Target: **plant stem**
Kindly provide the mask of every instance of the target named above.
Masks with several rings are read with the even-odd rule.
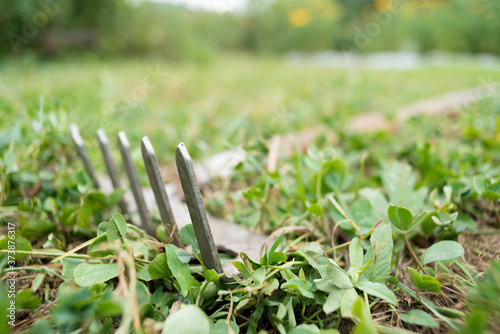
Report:
[[[414,260],[417,264],[424,274],[429,275],[429,274],[425,269],[414,252],[406,236],[406,231],[402,231],[402,234],[406,245],[412,256]]]
[[[360,238],[359,236],[359,240],[362,240],[367,238],[371,235],[375,228],[379,226],[383,221],[383,219],[381,219],[371,228],[369,232],[364,235],[363,234]],[[351,241],[349,241],[334,247],[326,252],[328,253],[333,252],[339,249],[342,249],[349,246],[351,243]]]
[[[53,257],[57,257],[61,255],[60,253],[41,252],[35,251],[28,251],[16,250],[16,253],[23,254],[40,256]],[[72,258],[79,258],[99,261],[102,260],[106,260],[114,258],[112,257],[114,256],[98,257],[93,257],[88,255],[82,254],[70,254],[65,256],[65,257]],[[149,264],[151,261],[140,259],[133,259],[137,262],[144,264]],[[10,251],[8,250],[0,250],[0,253],[7,253]]]
[[[335,207],[342,215],[353,227],[358,233],[361,239],[362,236],[363,238],[363,236],[360,230],[354,221],[351,220],[345,212],[340,205],[335,199],[333,196],[334,195],[332,195],[327,198],[330,200],[330,201]]]
[[[406,245],[412,256],[414,260],[422,271],[426,275],[430,276],[421,263],[411,247],[408,240],[406,236],[406,231],[401,231]],[[443,301],[448,308],[450,306],[447,300],[446,301],[446,297],[442,291],[440,291],[441,299],[442,297]]]
[[[39,272],[45,272],[54,274],[54,275],[63,280],[65,280],[65,277],[64,277],[53,270],[49,269],[51,268],[44,267],[24,266],[20,267],[9,268],[9,271],[16,271],[25,270]]]
[[[198,306],[199,306],[199,304],[202,294],[203,293],[205,289],[208,284],[208,281],[204,281],[197,296],[195,305]]]

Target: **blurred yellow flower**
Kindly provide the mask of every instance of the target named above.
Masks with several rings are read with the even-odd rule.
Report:
[[[291,24],[295,27],[302,27],[308,25],[311,19],[311,15],[309,11],[307,9],[303,8],[299,8],[294,10],[289,14],[289,20]]]
[[[376,10],[380,12],[382,11],[386,11],[390,9],[392,5],[392,0],[375,0],[374,2],[374,6]]]

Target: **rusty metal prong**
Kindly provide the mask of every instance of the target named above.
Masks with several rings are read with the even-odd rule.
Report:
[[[207,269],[213,269],[219,274],[223,273],[223,270],[210,228],[200,191],[196,178],[191,158],[184,144],[180,143],[177,147],[176,152],[176,162],[177,168],[189,213],[191,218],[195,233],[199,246],[203,263]]]
[[[152,189],[154,194],[161,218],[167,229],[167,235],[171,236],[172,242],[177,246],[181,246],[180,239],[178,234],[175,220],[170,203],[161,174],[159,166],[155,152],[149,139],[146,135],[142,140],[141,145],[141,149],[144,162],[150,183]]]
[[[94,170],[90,162],[90,160],[84,146],[84,143],[79,130],[78,126],[73,122],[70,126],[70,132],[71,136],[76,148],[78,155],[82,161],[86,170],[90,177],[96,189],[99,189],[100,187],[96,177],[95,176]]]
[[[151,218],[148,212],[145,202],[141,186],[138,177],[137,171],[131,155],[130,146],[128,139],[124,131],[120,131],[118,135],[119,148],[121,153],[123,163],[137,207],[140,217],[142,224],[142,228],[150,235],[155,236],[155,229]]]
[[[114,189],[121,189],[121,183],[118,171],[110,150],[109,145],[109,141],[107,136],[105,132],[101,127],[97,131],[97,135],[100,147],[106,167],[108,173]],[[119,203],[120,211],[121,209],[122,214],[127,215],[129,214],[128,210],[127,205],[124,199],[122,198]]]

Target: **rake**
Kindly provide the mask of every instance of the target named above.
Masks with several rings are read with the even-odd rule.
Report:
[[[192,222],[195,234],[200,250],[203,263],[207,269],[213,269],[219,274],[225,274],[220,278],[224,283],[234,282],[233,275],[242,276],[231,263],[222,266],[219,255],[218,249],[231,253],[239,258],[238,254],[244,252],[251,258],[258,261],[261,249],[272,242],[267,236],[256,233],[236,224],[219,219],[208,214],[205,209],[192,160],[185,145],[181,143],[177,146],[175,160],[185,202],[173,191],[168,191],[175,186],[164,184],[155,151],[148,137],[144,137],[141,142],[142,155],[151,188],[142,189],[139,180],[138,173],[131,154],[131,147],[125,132],[121,130],[118,134],[118,144],[123,164],[133,197],[133,203],[127,193],[119,203],[120,211],[132,221],[132,213],[137,211],[141,220],[135,224],[144,229],[146,233],[152,236],[156,236],[156,231],[146,203],[151,207],[156,205],[160,214],[160,218],[166,227],[172,243],[179,247],[182,247],[177,229]],[[98,129],[97,137],[109,178],[109,182],[98,180],[87,153],[77,124],[71,124],[70,133],[78,154],[95,187],[104,191],[111,189],[106,189],[105,184],[111,182],[113,189],[121,189],[122,185],[118,170],[112,156],[108,138],[103,129]]]

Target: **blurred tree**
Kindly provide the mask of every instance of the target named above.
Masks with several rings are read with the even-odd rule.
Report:
[[[249,0],[248,7],[244,13],[221,13],[189,10],[180,6],[157,1],[101,0],[17,0],[0,3],[0,56],[33,53],[44,56],[54,56],[77,52],[91,52],[103,55],[136,56],[155,54],[171,59],[188,59],[203,62],[210,61],[219,51],[226,50],[279,54],[293,50],[309,51],[338,49],[344,50],[346,44],[359,52],[410,49],[419,51],[438,50],[458,52],[484,52],[500,54],[500,1],[494,0],[256,0]],[[358,43],[362,36],[366,43]]]

